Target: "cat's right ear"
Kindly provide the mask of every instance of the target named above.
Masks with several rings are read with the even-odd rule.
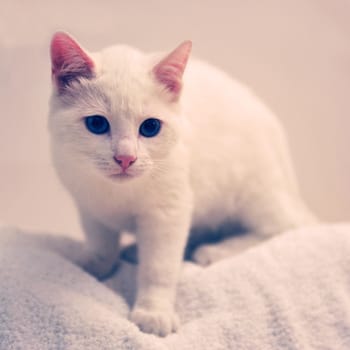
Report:
[[[163,85],[164,89],[168,92],[171,97],[171,100],[174,101],[178,100],[182,87],[182,79],[190,54],[192,46],[192,42],[188,40],[181,44],[174,50],[162,60],[153,68],[153,73],[157,81]]]
[[[51,41],[50,54],[51,52],[52,75],[53,81],[59,93],[63,93],[66,87],[73,81],[80,78],[90,78],[94,76],[94,63],[88,55],[80,46],[76,41],[67,34],[63,32],[56,32]]]

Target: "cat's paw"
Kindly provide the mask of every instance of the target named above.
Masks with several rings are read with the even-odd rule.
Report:
[[[202,245],[197,248],[194,252],[192,256],[192,260],[199,264],[203,266],[207,266],[215,262],[223,259],[229,255],[226,251],[225,251],[219,246],[211,244],[211,245],[207,244],[209,245]]]
[[[179,319],[175,312],[171,312],[154,310],[148,310],[140,308],[136,308],[131,312],[130,318],[143,332],[157,335],[163,337],[177,330],[180,324]]]
[[[79,260],[79,264],[84,270],[98,279],[101,280],[105,279],[111,276],[115,272],[119,265],[119,260],[114,260],[108,259],[102,256],[96,255],[89,255]]]

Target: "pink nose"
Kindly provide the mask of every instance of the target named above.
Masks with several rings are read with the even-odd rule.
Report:
[[[118,155],[114,157],[115,161],[120,165],[124,172],[128,167],[129,167],[136,161],[137,157],[132,155]]]

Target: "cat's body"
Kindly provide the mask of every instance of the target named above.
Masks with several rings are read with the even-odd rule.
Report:
[[[173,310],[177,277],[189,230],[215,230],[223,224],[240,221],[257,236],[269,236],[290,228],[313,223],[313,217],[300,199],[283,132],[274,116],[246,89],[215,68],[196,60],[190,61],[182,78],[190,50],[190,43],[186,42],[165,58],[159,54],[147,55],[128,47],[113,47],[99,53],[88,55],[68,36],[59,32],[52,41],[53,76],[56,82],[51,102],[50,125],[55,165],[62,181],[72,194],[80,211],[89,247],[81,256],[81,265],[100,276],[109,272],[118,258],[118,235],[125,230],[136,232],[139,249],[139,270],[137,298],[131,318],[145,331],[164,335],[176,329],[178,321]],[[108,132],[97,134],[89,132],[84,124],[86,116],[105,116],[109,123]],[[148,117],[162,120],[159,133],[146,137],[142,135],[140,126]],[[196,257],[203,263],[211,261],[203,248]]]

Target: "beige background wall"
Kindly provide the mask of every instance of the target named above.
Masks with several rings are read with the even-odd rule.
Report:
[[[114,43],[126,43],[147,50],[171,49],[183,39],[192,38],[196,55],[221,67],[252,87],[280,117],[288,132],[292,151],[303,192],[309,204],[323,219],[334,220],[350,220],[350,2],[346,0],[274,0],[160,1],[82,1],[4,1],[0,1],[0,195],[0,221],[35,228],[74,232],[79,228],[71,200],[58,184],[50,165],[46,127],[46,118],[50,79],[49,75],[48,46],[50,37],[55,30],[64,29],[71,32],[85,46],[92,50]]]

